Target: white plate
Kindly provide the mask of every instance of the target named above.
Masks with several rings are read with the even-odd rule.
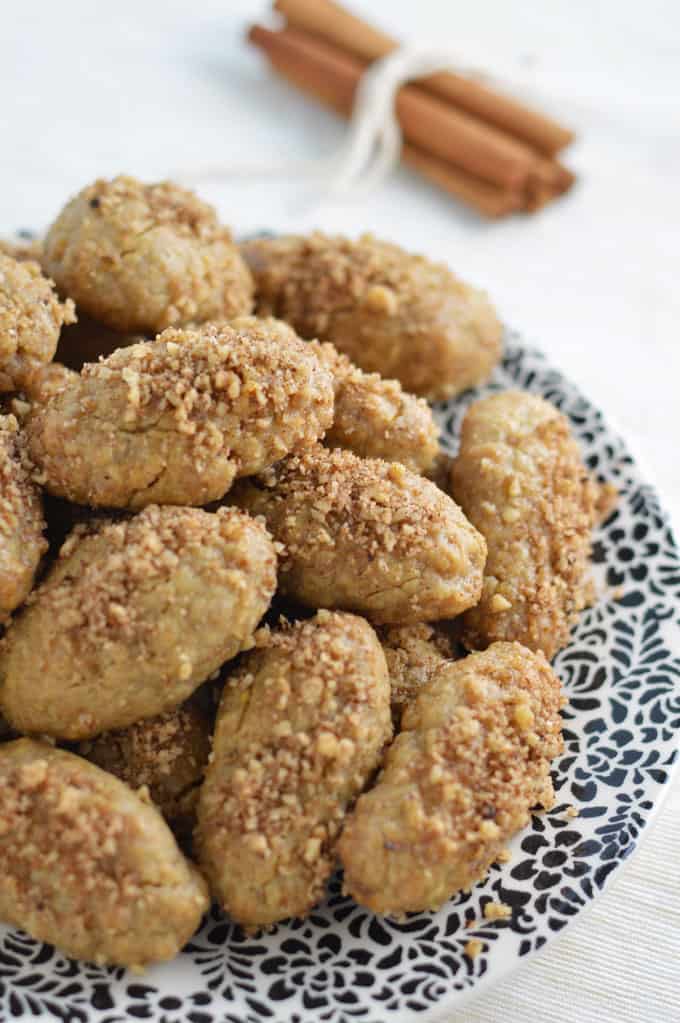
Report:
[[[306,920],[279,925],[273,933],[250,939],[214,909],[182,957],[139,978],[122,971],[71,961],[20,933],[0,928],[0,1018],[41,1018],[100,1023],[129,1019],[161,1019],[170,1023],[323,1023],[416,1023],[442,1019],[473,992],[496,980],[551,939],[589,904],[633,850],[661,799],[676,758],[680,725],[680,558],[666,518],[621,439],[609,430],[598,411],[538,353],[509,336],[505,357],[489,385],[436,407],[446,447],[453,452],[462,413],[474,397],[515,386],[543,395],[569,416],[591,470],[621,490],[619,507],[597,534],[593,556],[600,600],[584,614],[569,645],[554,660],[571,702],[564,715],[566,751],[553,770],[558,805],[549,813],[537,816],[512,844],[512,858],[469,893],[452,899],[440,912],[413,915],[403,924],[380,919],[341,896],[339,878],[334,878],[328,899]],[[483,922],[483,908],[491,898],[512,906],[510,921]],[[471,962],[462,950],[472,936],[483,940],[484,952]],[[573,820],[566,811],[573,803],[580,812]],[[482,922],[466,930],[466,921]]]

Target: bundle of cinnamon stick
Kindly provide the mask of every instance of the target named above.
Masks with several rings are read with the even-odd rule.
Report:
[[[491,219],[517,212],[533,212],[567,191],[576,179],[555,157],[573,138],[573,133],[553,120],[473,79],[451,72],[441,72],[400,88],[396,98],[396,112],[404,139],[402,159],[431,182]],[[249,31],[249,40],[263,51],[273,68],[295,86],[345,117],[350,116],[358,83],[369,64],[393,51],[398,43],[330,0],[275,0],[273,8],[286,18],[285,28],[275,31],[255,24]]]

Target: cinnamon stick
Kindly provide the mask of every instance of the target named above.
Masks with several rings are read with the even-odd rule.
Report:
[[[482,123],[411,86],[403,86],[397,94],[395,108],[405,139],[435,157],[450,162],[469,174],[508,190],[520,190],[526,186],[536,162],[536,156],[530,148],[504,135],[496,129]],[[290,66],[300,68],[302,79],[309,81],[310,91],[329,92],[339,97],[351,108],[355,91],[365,67],[359,60],[299,30],[288,28],[275,32],[255,25],[249,35],[250,41],[266,52],[272,63],[284,61]]]
[[[432,156],[407,143],[402,149],[402,157],[405,163],[448,194],[459,199],[489,219],[495,219],[522,210],[525,206],[524,196],[520,191],[502,190],[495,186],[480,180],[451,164]]]
[[[574,136],[572,132],[552,119],[485,85],[478,81],[453,72],[441,72],[422,78],[418,84],[431,93],[452,103],[459,108],[523,141],[549,156],[553,156],[573,140]],[[386,55],[398,47],[397,41],[353,15],[331,0],[275,0],[274,6],[293,28],[302,29],[340,47],[353,57],[370,62]]]
[[[482,181],[444,161],[436,158],[409,144],[403,146],[402,154],[404,161],[428,180],[453,197],[461,200],[487,218],[497,218],[523,208],[523,194],[518,191],[503,190],[492,184]],[[267,55],[272,66],[284,78],[307,95],[311,96],[343,117],[348,117],[351,112],[353,100],[353,89],[338,89],[337,84],[328,76],[310,74],[310,68],[297,60],[293,61],[287,52],[270,48]],[[255,25],[250,34],[256,45],[260,45],[262,29]]]

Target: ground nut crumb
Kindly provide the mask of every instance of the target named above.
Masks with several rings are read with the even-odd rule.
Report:
[[[604,522],[614,510],[618,503],[619,499],[619,492],[616,486],[610,482],[596,483],[597,492],[596,495],[595,510],[597,522]]]
[[[471,960],[473,960],[483,952],[484,948],[484,942],[479,939],[475,938],[468,940],[464,947],[464,954]]]
[[[484,918],[489,921],[493,921],[509,919],[512,915],[512,911],[511,907],[503,903],[492,901],[485,903],[483,911]]]
[[[380,285],[376,285],[369,288],[366,292],[363,298],[363,303],[365,307],[372,312],[385,314],[387,316],[394,316],[398,308],[398,300],[394,290]]]
[[[532,727],[534,723],[534,715],[529,705],[525,702],[520,702],[515,708],[513,717],[519,728],[523,731],[529,731]]]
[[[493,820],[483,820],[480,825],[479,832],[482,838],[486,840],[493,840],[498,838],[500,834],[500,828]]]

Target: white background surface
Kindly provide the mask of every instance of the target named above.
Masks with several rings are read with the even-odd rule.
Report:
[[[354,4],[403,37],[449,45],[464,56],[478,57],[485,70],[511,67],[549,99],[547,105],[580,133],[566,160],[581,175],[578,187],[564,200],[533,217],[486,225],[402,170],[378,194],[353,204],[309,208],[298,183],[245,178],[200,186],[236,231],[320,227],[352,233],[367,229],[446,261],[462,276],[489,289],[505,321],[541,347],[603,408],[633,443],[678,522],[680,518],[680,326],[680,8],[674,0],[525,2],[478,0],[468,4],[430,1]],[[68,196],[95,177],[125,171],[150,179],[224,163],[305,158],[333,154],[343,126],[270,75],[261,59],[242,42],[245,26],[265,9],[257,0],[118,0],[114,3],[25,1],[3,6],[0,34],[0,233],[27,226],[45,227]],[[553,946],[515,975],[453,1017],[456,1022],[669,1023],[680,1020],[680,790],[676,785],[648,841],[607,895]]]

